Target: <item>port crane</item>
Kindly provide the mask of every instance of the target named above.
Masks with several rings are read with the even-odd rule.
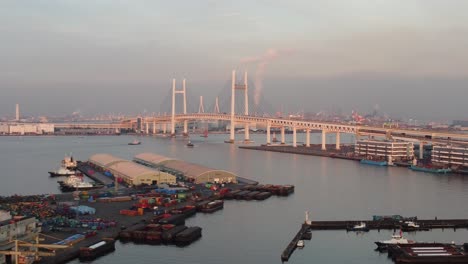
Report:
[[[14,256],[14,264],[20,264],[20,257],[34,257],[34,260],[37,261],[43,256],[47,257],[48,256],[55,256],[55,251],[49,252],[43,252],[39,251],[39,248],[43,248],[51,250],[61,249],[65,249],[69,247],[69,245],[44,244],[40,244],[39,241],[44,239],[39,239],[39,236],[36,236],[35,243],[30,243],[16,239],[9,242],[14,242],[14,250],[0,251],[0,254],[6,255],[10,255]],[[32,251],[24,251],[20,250],[20,247],[25,247],[36,248]]]

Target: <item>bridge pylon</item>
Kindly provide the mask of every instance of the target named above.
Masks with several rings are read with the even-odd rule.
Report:
[[[244,92],[244,98],[245,102],[244,107],[244,115],[249,115],[248,92],[248,81],[247,72],[244,73],[244,78],[243,83],[237,83],[236,80],[236,72],[234,69],[232,72],[231,95],[231,111],[230,132],[230,136],[229,143],[234,143],[235,141],[235,100],[236,90],[243,90]],[[250,141],[249,136],[249,125],[247,122],[245,125],[245,141]]]
[[[186,81],[187,80],[183,79],[183,85],[182,90],[176,90],[176,79],[173,79],[172,92],[172,104],[171,125],[171,137],[175,137],[175,98],[176,94],[183,94],[183,114],[187,114],[187,110],[186,91]],[[188,136],[188,121],[184,119],[184,136]]]

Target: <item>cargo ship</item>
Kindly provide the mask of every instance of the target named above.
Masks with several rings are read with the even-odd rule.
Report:
[[[386,161],[379,160],[381,161],[373,160],[365,159],[361,159],[360,162],[362,164],[378,166],[387,166],[388,164],[388,162]]]
[[[399,234],[394,234],[390,240],[378,241],[374,243],[377,245],[377,250],[382,251],[386,250],[387,249],[389,245],[404,244],[413,244],[417,242],[410,240],[409,240],[403,237],[402,232],[401,230]]]
[[[103,238],[103,240],[97,243],[87,246],[89,247],[84,247],[80,248],[80,252],[79,259],[82,261],[90,261],[95,259],[98,257],[115,250],[115,240],[111,238]]]
[[[443,174],[450,173],[451,171],[451,169],[449,168],[442,168],[428,167],[424,167],[413,165],[409,167],[411,168],[410,169],[414,171],[417,171],[430,173]]]

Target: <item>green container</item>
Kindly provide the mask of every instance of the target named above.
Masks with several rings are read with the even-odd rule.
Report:
[[[187,195],[186,193],[179,193],[178,195],[177,193],[177,198],[181,199],[185,199]]]

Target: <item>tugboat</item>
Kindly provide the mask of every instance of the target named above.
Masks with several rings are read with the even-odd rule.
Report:
[[[69,177],[64,181],[58,181],[60,188],[63,192],[76,191],[88,190],[95,189],[102,187],[102,186],[87,182],[84,181],[83,178],[78,176],[73,175]]]
[[[378,250],[382,251],[387,249],[389,245],[402,244],[412,244],[416,243],[415,241],[404,239],[406,238],[403,238],[402,232],[400,229],[400,233],[397,235],[394,234],[390,240],[380,241],[374,243],[377,245],[377,250]]]
[[[194,147],[194,144],[190,142],[192,141],[189,140],[186,146],[191,148]]]
[[[75,175],[75,171],[74,171],[62,166],[57,170],[53,171],[49,171],[50,177],[55,177],[68,176]]]
[[[141,143],[141,142],[135,139],[136,140],[131,141],[133,142],[128,143],[128,145],[140,145]]]
[[[354,227],[349,227],[345,230],[350,231],[355,231],[368,232],[369,230],[369,229],[366,225],[366,223],[362,222],[359,224],[352,226]]]
[[[76,170],[77,166],[77,161],[75,160],[74,159],[72,155],[70,153],[70,156],[65,156],[63,160],[61,162],[61,166],[70,170]]]

